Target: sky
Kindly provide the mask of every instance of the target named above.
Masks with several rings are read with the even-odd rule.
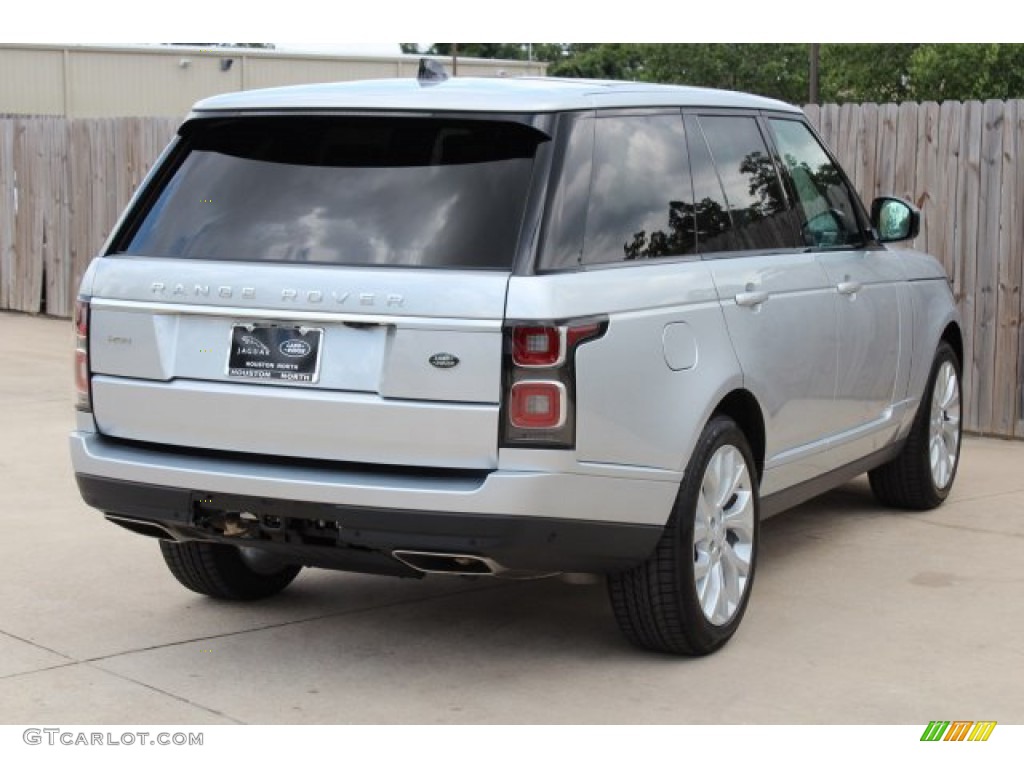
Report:
[[[473,0],[445,0],[436,4],[419,0],[390,0],[381,3],[327,4],[320,0],[291,0],[285,5],[255,2],[244,6],[200,0],[176,0],[172,12],[159,6],[140,5],[136,0],[51,0],[19,6],[18,14],[5,13],[1,35],[8,42],[122,42],[191,40],[195,39],[271,41],[280,38],[315,40],[328,37],[393,51],[398,43],[372,43],[376,40],[492,40],[499,33],[504,40],[542,37],[542,41],[699,42],[838,42],[911,42],[1013,41],[1021,36],[1018,24],[992,24],[992,19],[1007,18],[999,0],[972,0],[969,14],[950,0],[931,0],[927,5],[887,0],[857,0],[844,6],[814,6],[806,0],[730,0],[726,9],[721,3],[670,4],[660,0],[633,0],[609,13],[593,13],[593,3],[543,0],[521,0],[500,6]]]

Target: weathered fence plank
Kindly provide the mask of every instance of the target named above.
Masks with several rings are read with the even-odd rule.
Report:
[[[917,112],[917,126],[916,130],[918,135],[915,180],[912,200],[922,211],[922,233],[917,242],[920,247],[929,252],[933,252],[942,232],[943,216],[937,216],[933,196],[942,188],[939,180],[938,141],[938,130],[939,108],[936,102],[928,102],[921,105]]]
[[[939,174],[936,183],[927,190],[934,205],[933,211],[941,220],[941,229],[933,225],[931,231],[936,236],[934,254],[941,260],[949,276],[954,277],[954,253],[957,230],[957,221],[955,205],[958,193],[957,189],[961,148],[961,104],[957,102],[944,102],[939,109],[939,136],[938,140]],[[962,296],[958,292],[958,288],[954,283],[954,293],[960,303]]]
[[[971,397],[978,372],[974,352],[976,331],[975,320],[977,301],[975,290],[977,282],[977,263],[979,228],[979,205],[981,190],[982,111],[981,102],[973,101],[964,104],[961,161],[959,168],[958,192],[955,216],[958,221],[958,235],[954,260],[956,274],[954,279],[959,286],[962,297],[960,307],[965,327],[970,329],[965,335],[964,366],[964,426],[971,430],[979,430],[978,414],[970,406],[977,400]]]
[[[67,317],[72,312],[71,263],[69,244],[69,228],[70,212],[68,154],[69,129],[67,121],[59,118],[48,118],[44,121],[42,150],[45,165],[44,222],[44,240],[43,249],[45,280],[44,291],[45,305],[40,309],[48,314]]]
[[[1021,101],[1012,101],[1003,105],[1005,112],[1003,119],[1002,183],[1000,193],[1000,242],[997,267],[996,318],[994,333],[994,362],[991,433],[1010,436],[1015,431],[1018,413],[1017,404],[1020,398],[1019,335],[1021,320],[1022,249],[1024,249],[1024,212],[1021,205],[1020,168],[1024,161],[1021,144]]]
[[[91,159],[89,148],[92,137],[91,127],[92,121],[84,120],[72,120],[70,125],[69,172],[72,180],[70,197],[71,213],[70,231],[71,291],[76,292],[82,275],[93,257],[92,234],[90,225],[91,213],[91,202],[88,180],[91,175]]]
[[[873,104],[864,104],[861,110],[861,134],[857,143],[857,158],[856,162],[858,167],[856,187],[869,206],[875,195],[877,166],[876,159],[878,127],[878,107]]]
[[[839,106],[835,104],[826,104],[821,107],[821,133],[822,137],[831,147],[835,148],[840,145],[839,118]]]
[[[17,180],[17,211],[15,216],[14,231],[16,258],[15,278],[17,282],[10,306],[14,310],[34,313],[39,312],[43,288],[44,242],[45,176],[42,154],[40,130],[42,123],[38,118],[17,118],[15,122],[14,151],[13,167]],[[31,254],[32,258],[21,257],[21,251]]]
[[[820,135],[821,118],[820,120],[821,109],[819,105],[815,104],[811,104],[804,107],[803,110],[809,122]]]
[[[17,284],[14,238],[17,192],[15,185],[14,164],[14,120],[0,120],[0,309],[9,309],[12,305],[12,297]]]
[[[859,178],[860,166],[858,162],[858,147],[861,130],[861,110],[855,104],[845,104],[840,107],[840,126],[841,144],[835,149],[841,164],[848,174],[855,187],[859,188]]]
[[[1019,100],[1016,104],[1017,111],[1014,131],[1017,151],[1015,169],[1015,212],[1013,228],[1016,238],[1012,253],[1016,261],[1019,291],[1019,307],[1017,315],[1017,375],[1012,385],[1001,382],[1005,386],[1014,386],[1016,390],[1015,402],[1016,424],[1014,428],[1014,435],[1024,439],[1024,203],[1021,199],[1024,194],[1024,105]],[[1012,313],[1012,305],[1007,311]]]
[[[879,107],[878,116],[878,129],[876,149],[876,163],[875,188],[866,197],[868,201],[882,194],[890,194],[896,189],[896,164],[898,145],[898,106],[894,104],[886,104]]]
[[[897,144],[894,168],[894,181],[891,191],[898,196],[912,201],[916,200],[916,167],[918,143],[918,104],[905,102],[899,105],[897,113]]]
[[[94,251],[98,251],[113,225],[117,214],[118,196],[118,166],[123,163],[123,146],[118,135],[118,126],[124,121],[107,118],[102,121],[102,137],[98,145],[98,166],[94,166],[94,173],[99,171],[97,188],[102,192],[102,199],[99,203],[99,215],[96,220],[96,226],[102,234],[100,240],[95,246]],[[114,152],[105,151],[105,147],[118,147],[118,151]]]
[[[986,433],[992,433],[993,396],[995,368],[996,332],[996,299],[999,261],[1001,248],[1008,245],[1000,230],[1001,192],[1003,177],[1003,138],[1004,104],[999,101],[986,101],[983,106],[983,123],[979,209],[980,225],[976,257],[974,344],[973,356],[975,373],[974,388],[968,391],[970,402],[969,412],[975,415],[975,428]]]

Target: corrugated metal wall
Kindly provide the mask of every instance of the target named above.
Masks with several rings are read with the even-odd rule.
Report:
[[[64,52],[58,49],[34,50],[0,47],[0,114],[32,114],[59,115],[64,114],[65,81],[64,76]]]
[[[0,115],[54,115],[70,117],[183,116],[197,100],[220,93],[293,84],[415,76],[419,59],[413,56],[373,57],[337,57],[244,49],[203,49],[187,47],[91,47],[0,44]],[[459,59],[459,76],[544,75],[548,65],[539,62]]]

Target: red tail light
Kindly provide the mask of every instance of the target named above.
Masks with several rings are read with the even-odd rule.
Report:
[[[567,399],[565,386],[561,382],[549,381],[521,381],[514,384],[511,389],[509,411],[509,420],[513,426],[522,429],[557,429],[565,423]]]
[[[515,365],[525,367],[548,367],[556,365],[562,361],[563,350],[562,335],[562,329],[553,327],[542,327],[521,326],[513,328],[513,361]]]
[[[579,345],[603,334],[607,322],[591,320],[554,324],[512,323],[506,329],[503,411],[503,445],[510,447],[571,448],[575,446],[575,352]]]
[[[91,411],[90,377],[88,348],[89,318],[90,307],[87,299],[80,299],[76,302],[74,319],[75,329],[75,352],[74,371],[75,393],[75,407],[79,410],[87,412]]]

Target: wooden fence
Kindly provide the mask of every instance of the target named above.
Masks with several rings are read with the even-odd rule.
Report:
[[[914,245],[939,257],[947,270],[965,325],[965,427],[971,431],[995,435],[1024,437],[1024,295],[1021,290],[1024,275],[1024,100],[983,102],[916,103],[808,106],[804,111],[836,153],[866,203],[881,194],[895,194],[913,201],[923,212],[923,228]]]
[[[176,130],[179,120],[164,118],[67,119],[60,117],[0,117],[0,308],[69,318],[80,277],[103,243],[139,183]]]
[[[924,229],[914,245],[937,256],[947,268],[965,324],[965,427],[977,433],[1024,437],[1024,323],[1024,292],[1024,101],[969,102],[807,106],[806,114],[836,152],[865,202],[880,194],[895,194],[911,200],[924,211]],[[80,276],[99,248],[134,190],[176,128],[177,120],[160,118],[80,119],[22,117],[0,118],[0,308],[69,317]]]

